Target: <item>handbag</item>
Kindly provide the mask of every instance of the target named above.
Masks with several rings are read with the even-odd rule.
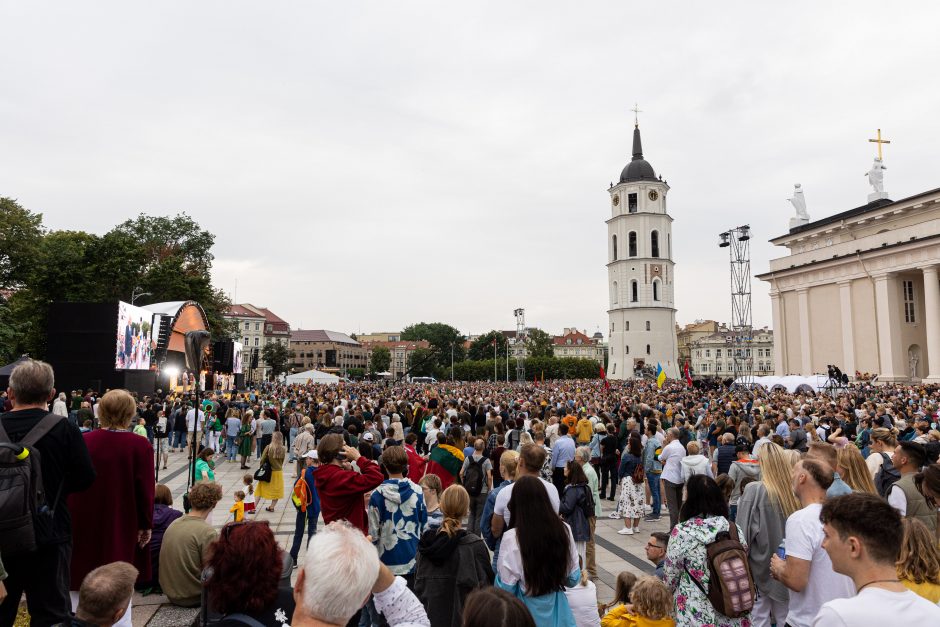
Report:
[[[269,462],[265,461],[259,468],[254,474],[254,480],[261,482],[270,482],[272,475],[272,468]]]

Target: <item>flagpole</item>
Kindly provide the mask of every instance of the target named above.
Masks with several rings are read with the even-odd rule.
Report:
[[[494,351],[494,383],[498,382],[498,373],[497,344],[495,336],[493,341]]]

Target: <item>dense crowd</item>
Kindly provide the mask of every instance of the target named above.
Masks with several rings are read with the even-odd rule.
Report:
[[[130,625],[132,591],[160,590],[176,605],[200,608],[199,622],[228,625],[490,625],[626,626],[714,625],[869,625],[887,621],[940,625],[940,561],[937,524],[940,493],[940,388],[860,383],[833,396],[688,387],[684,383],[565,381],[519,384],[496,383],[268,385],[232,394],[157,393],[140,399],[122,390],[55,393],[52,369],[41,362],[27,361],[13,372],[0,419],[0,481],[31,477],[36,490],[24,490],[26,517],[12,515],[16,498],[0,498],[0,625],[10,625],[24,593],[33,625]],[[609,517],[622,521],[621,535],[635,535],[668,515],[669,532],[651,531],[646,546],[650,575],[619,574],[613,601],[598,605],[595,536],[603,499],[611,503]],[[169,453],[184,449],[193,460],[180,512],[169,488],[154,479]],[[213,511],[224,497],[215,477],[216,464],[237,464],[246,471],[221,531],[213,524]],[[283,552],[261,511],[275,512],[280,505],[296,511],[291,549]]]

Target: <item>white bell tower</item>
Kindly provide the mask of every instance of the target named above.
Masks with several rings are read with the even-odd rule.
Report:
[[[669,187],[643,157],[639,127],[634,128],[632,159],[622,171],[619,181],[608,190],[611,198],[611,217],[607,221],[608,230],[609,344],[609,364],[607,372],[610,379],[632,379],[636,370],[645,366],[656,368],[657,363],[661,364],[668,378],[679,378],[674,300],[674,264],[672,254],[671,218],[666,211],[666,199]]]

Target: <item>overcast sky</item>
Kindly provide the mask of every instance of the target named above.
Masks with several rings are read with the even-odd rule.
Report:
[[[513,309],[525,307],[527,323],[556,333],[566,326],[607,332],[606,219],[610,216],[608,187],[629,159],[634,102],[639,102],[645,157],[670,184],[678,321],[730,318],[728,255],[716,246],[718,232],[747,222],[754,228],[752,272],[766,272],[769,259],[783,254],[766,241],[787,231],[793,183],[801,182],[814,220],[865,204],[876,127],[893,143],[885,148],[886,190],[896,200],[940,186],[939,4],[932,2],[773,3],[527,2],[43,2],[1,1],[0,10],[0,193],[44,215],[47,227],[101,232],[134,215],[187,213],[216,234],[215,283],[240,301],[268,307],[295,326],[353,332],[392,331],[415,321],[447,321],[467,333],[514,327]],[[764,283],[754,280],[754,322],[771,324],[770,303]]]

